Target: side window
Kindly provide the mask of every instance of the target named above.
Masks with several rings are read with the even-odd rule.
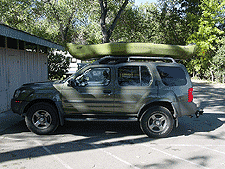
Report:
[[[186,85],[187,83],[186,77],[185,73],[182,68],[179,67],[157,66],[157,69],[159,73],[163,83],[167,86],[179,86]]]
[[[75,79],[78,86],[107,86],[110,82],[111,77],[110,76],[110,69],[108,68],[91,68],[93,69],[89,69]]]
[[[151,76],[149,72],[149,71],[146,66],[126,66],[118,68],[118,84],[121,86],[147,86],[149,85],[151,80]]]
[[[150,82],[152,79],[148,69],[146,66],[141,66],[141,80],[142,84],[141,82],[142,86],[147,86],[151,83]]]

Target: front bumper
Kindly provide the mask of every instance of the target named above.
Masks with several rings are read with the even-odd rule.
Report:
[[[13,112],[20,115],[24,114],[24,110],[26,106],[29,102],[25,101],[23,101],[12,99],[11,102],[11,108]]]

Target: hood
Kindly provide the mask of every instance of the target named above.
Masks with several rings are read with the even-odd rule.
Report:
[[[53,87],[53,84],[57,84],[61,82],[59,81],[47,81],[45,82],[30,83],[24,84],[20,87],[23,88],[27,88],[38,89],[43,88],[44,89],[48,89]]]

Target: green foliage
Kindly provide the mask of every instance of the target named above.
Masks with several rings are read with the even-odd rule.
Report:
[[[221,69],[223,69],[224,71],[225,67],[225,45],[224,45],[220,47],[215,56],[214,55],[212,62],[213,60],[213,62],[216,66],[218,70]]]
[[[75,30],[85,19],[85,12],[83,12],[85,1],[81,0],[47,0],[43,1],[35,0],[30,1],[26,0],[3,0],[2,5],[0,8],[2,12],[0,12],[0,21],[8,25],[13,27],[30,33],[35,35],[52,41],[63,45],[67,42],[71,42],[74,37]]]
[[[195,28],[198,24],[198,30],[191,35],[188,39],[188,43],[196,43],[199,48],[199,52],[198,55],[205,56],[208,51],[215,51],[216,47],[220,40],[218,37],[224,35],[224,31],[221,30],[217,28],[216,24],[220,22],[223,22],[223,17],[222,19],[221,14],[224,14],[224,9],[225,1],[219,0],[201,0],[200,8],[202,13],[201,16],[197,17],[194,15],[189,14],[189,20],[191,20],[190,25]]]
[[[214,73],[216,81],[221,82],[225,80],[225,79],[223,79],[225,75],[225,45],[224,43],[221,47],[220,46],[218,50],[215,55],[216,56],[213,56],[211,64],[211,69],[212,73]],[[224,37],[223,41],[225,39]]]
[[[179,7],[180,6],[179,1],[173,0],[160,0],[159,3],[160,6],[159,7],[160,9],[155,16],[156,18],[156,20],[159,25],[158,31],[160,36],[159,37],[161,40],[160,44],[161,43],[170,44],[174,44],[185,45],[189,34],[189,29],[188,29],[186,20],[184,19],[182,15],[181,10]]]
[[[222,81],[224,69],[219,68],[221,63],[223,63],[217,60],[223,56],[221,54],[219,58],[219,53],[215,54],[218,49],[218,45],[222,43],[221,39],[224,35],[224,30],[219,29],[218,25],[225,23],[223,18],[224,14],[224,9],[225,1],[219,0],[201,0],[199,3],[199,10],[198,15],[191,11],[187,13],[187,20],[189,20],[188,26],[194,28],[195,30],[189,37],[187,41],[189,43],[195,43],[198,47],[198,52],[196,57],[187,65],[189,72],[200,77],[201,78],[214,80],[215,79],[218,81]]]
[[[30,22],[28,21],[32,20],[32,16],[29,16],[28,14],[31,10],[30,8],[33,1],[23,0],[1,0],[0,5],[0,18],[2,22],[14,27],[18,24],[24,23],[24,21]]]
[[[0,21],[8,25],[63,45],[67,42],[72,42],[78,44],[97,44],[102,43],[104,37],[108,32],[110,42],[146,42],[184,45],[194,43],[198,45],[199,49],[197,54],[193,59],[184,61],[185,64],[190,74],[198,76],[202,78],[221,79],[224,71],[224,52],[225,37],[223,40],[224,32],[224,20],[225,0],[158,0],[158,3],[146,3],[139,6],[134,6],[134,0],[129,0],[118,19],[118,12],[126,1],[124,0],[75,0],[45,0],[41,1],[37,0],[2,0],[0,3]],[[100,2],[107,3],[104,24],[102,24],[102,12]],[[103,32],[103,26],[105,26],[105,32]],[[114,22],[117,17],[117,22]]]
[[[73,1],[75,0],[59,0],[55,1],[47,0],[45,1],[36,1],[34,5],[36,6],[36,11],[33,12],[38,20],[38,21],[43,20],[48,21],[45,23],[48,23],[47,27],[48,27],[47,31],[50,33],[54,32],[54,41],[62,45],[63,45],[67,42],[71,42],[74,37],[75,31],[77,27],[77,25],[82,23],[85,19],[85,14],[82,10],[84,7],[85,1],[79,0]]]
[[[158,28],[158,24],[156,23],[155,16],[156,11],[157,13],[157,8],[156,4],[151,4],[148,3],[144,4],[139,7],[135,7],[132,5],[128,5],[125,10],[123,14],[120,18],[118,22],[118,25],[115,30],[113,35],[112,36],[112,41],[116,42],[120,41],[125,42],[152,42],[156,43],[158,39],[158,34],[157,32]]]
[[[70,62],[69,58],[64,56],[64,55],[57,53],[50,52],[48,56],[48,70],[49,78],[50,80],[57,79],[61,79],[65,73],[66,73],[69,66]]]

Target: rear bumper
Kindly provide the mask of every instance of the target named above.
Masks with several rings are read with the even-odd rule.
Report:
[[[193,102],[176,102],[174,105],[174,106],[176,109],[177,113],[177,117],[188,116],[196,115],[196,117],[198,117],[203,114],[203,110],[197,107],[197,105]]]
[[[203,109],[200,109],[196,111],[195,114],[197,118],[201,115],[203,115],[204,112]]]

